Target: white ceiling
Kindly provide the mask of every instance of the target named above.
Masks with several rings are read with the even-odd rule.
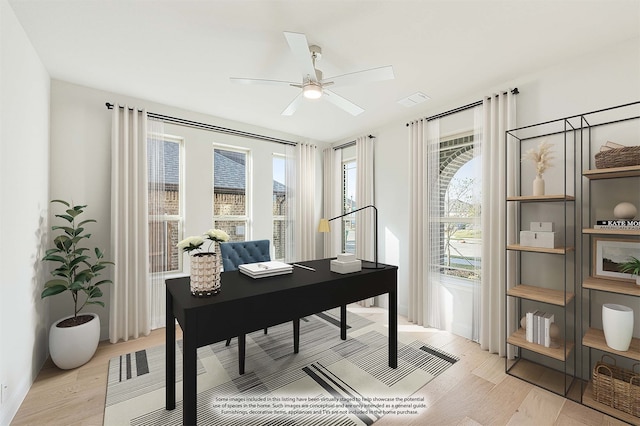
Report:
[[[640,36],[640,0],[579,0],[437,1],[433,0],[341,1],[314,0],[268,1],[216,0],[212,1],[54,0],[8,0],[52,78],[58,79],[294,134],[316,140],[332,142],[368,133],[382,124],[420,117],[421,113],[503,84],[571,57]],[[309,42],[323,47],[323,55],[317,66],[328,77],[386,65],[393,65],[396,79],[333,90],[366,110],[356,118],[325,101],[306,101],[291,118],[279,115],[300,90],[292,87],[238,85],[230,83],[229,76],[299,81],[299,72],[282,31],[306,33]],[[432,99],[410,110],[396,102],[418,91],[427,94]]]

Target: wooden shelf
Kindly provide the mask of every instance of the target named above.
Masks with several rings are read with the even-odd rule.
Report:
[[[507,290],[507,295],[556,305],[561,306],[565,306],[574,298],[575,294],[572,292],[565,293],[564,291],[521,284]]]
[[[587,178],[592,180],[603,179],[608,179],[625,177],[629,177],[640,176],[640,165],[635,166],[619,167],[614,168],[596,169],[587,170],[583,171],[583,176]]]
[[[602,412],[608,415],[615,417],[624,421],[630,424],[636,425],[640,425],[640,418],[624,412],[599,402],[594,399],[593,394],[593,385],[590,380],[586,387],[586,389],[583,395],[582,402],[583,404]]]
[[[579,401],[581,396],[580,383],[571,375],[520,357],[511,366],[507,366],[506,371],[508,374],[560,395],[567,397],[575,401]],[[574,386],[577,382],[578,386]]]
[[[590,276],[583,281],[582,286],[583,288],[614,293],[615,293],[633,296],[640,296],[640,286],[633,281],[626,281],[595,278]]]
[[[507,201],[532,202],[547,202],[570,201],[575,201],[575,197],[570,195],[559,194],[555,195],[531,196],[508,196]]]
[[[584,336],[582,340],[582,344],[589,347],[638,361],[640,361],[640,338],[632,338],[632,340],[628,351],[618,351],[607,346],[603,330],[593,328],[589,328]]]
[[[574,250],[574,247],[545,248],[538,247],[522,246],[518,244],[510,244],[505,247],[509,250],[522,251],[534,252],[554,254],[565,254]]]
[[[584,228],[582,232],[585,234],[592,234],[615,235],[638,236],[640,236],[640,229],[636,230],[632,230],[610,229],[602,229]]]
[[[566,342],[566,349],[565,346],[565,342],[563,341],[558,342],[560,347],[558,348],[548,348],[544,346],[527,341],[525,335],[525,330],[521,328],[520,329],[507,338],[507,342],[512,345],[538,353],[555,359],[564,362],[574,347],[574,342]]]

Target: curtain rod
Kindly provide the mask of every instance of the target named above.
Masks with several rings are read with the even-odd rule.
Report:
[[[206,130],[214,132],[237,136],[240,136],[265,141],[297,146],[297,142],[290,141],[273,137],[222,127],[194,121],[148,112],[147,115],[149,118],[173,124]],[[113,109],[114,105],[109,102],[105,103],[107,109]],[[118,105],[120,109],[125,107]],[[133,110],[133,107],[128,109]]]
[[[356,144],[356,140],[353,140],[337,146],[333,147],[334,150],[348,148],[346,147],[352,146]],[[371,139],[375,139],[375,136],[371,135],[366,136]]]
[[[481,105],[484,101],[480,100],[467,105],[455,108],[451,110],[421,119],[425,121],[429,121],[440,118],[459,112]],[[519,94],[518,88],[511,89],[511,93],[515,95]],[[406,123],[407,128],[411,123]],[[505,94],[508,92],[502,92]]]

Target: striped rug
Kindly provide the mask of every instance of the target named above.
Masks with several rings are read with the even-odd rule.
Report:
[[[199,348],[197,369],[198,405],[198,423],[204,425],[237,426],[284,425],[371,425],[385,414],[417,416],[425,406],[422,398],[410,396],[460,358],[420,341],[411,340],[400,331],[398,342],[398,369],[388,367],[387,328],[352,312],[348,313],[348,339],[342,342],[339,336],[339,310],[335,309],[302,319],[300,329],[300,352],[294,355],[292,325],[288,323],[269,328],[266,335],[259,331],[247,335],[245,375],[238,375],[237,338],[228,347],[222,342]],[[110,359],[104,425],[180,425],[182,418],[182,341],[176,342],[176,410],[165,411],[165,347],[159,346]]]

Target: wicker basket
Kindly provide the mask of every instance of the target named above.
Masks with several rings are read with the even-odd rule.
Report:
[[[605,168],[620,167],[640,165],[640,146],[630,146],[632,147],[627,147],[612,149],[601,151],[595,154],[595,162],[596,168],[601,169]]]
[[[604,354],[600,361],[597,362],[593,370],[593,395],[595,400],[606,405],[640,418],[640,373],[635,372],[636,368],[640,363],[633,364],[633,371],[627,370],[616,366],[615,358]],[[610,358],[612,363],[605,362],[605,357]]]

